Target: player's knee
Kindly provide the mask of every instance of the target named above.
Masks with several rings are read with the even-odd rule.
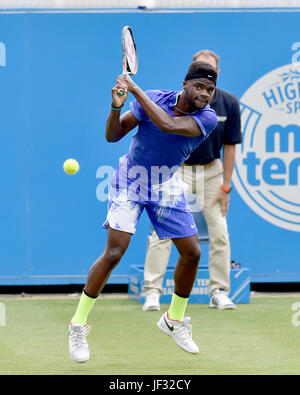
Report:
[[[112,248],[105,252],[105,258],[106,262],[107,262],[113,266],[117,264],[121,259],[124,253],[123,249],[119,247],[115,247],[117,248]]]
[[[194,246],[194,247],[185,253],[182,257],[186,263],[190,264],[194,264],[198,265],[199,262],[201,257],[201,250],[199,246],[197,245]]]
[[[198,264],[201,258],[201,250],[199,246],[197,244],[197,248],[196,246],[193,254],[193,259],[196,264]]]

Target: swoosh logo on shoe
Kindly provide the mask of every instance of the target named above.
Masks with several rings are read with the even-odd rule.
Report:
[[[173,331],[174,330],[174,326],[171,327],[167,322],[164,316],[164,319],[165,323],[170,331]]]

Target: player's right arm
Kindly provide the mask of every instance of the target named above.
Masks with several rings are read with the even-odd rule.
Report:
[[[128,94],[126,86],[122,86],[119,84],[112,89],[112,107],[106,123],[105,137],[108,142],[116,142],[123,138],[125,135],[137,126],[139,122],[133,115],[129,110],[121,116],[121,108],[124,104],[127,98]],[[118,92],[121,87],[125,93],[123,96],[119,96]]]
[[[149,98],[145,92],[132,81],[128,74],[123,74],[118,77],[117,84],[124,86],[133,94],[150,120],[164,133],[175,134],[188,137],[194,137],[205,136],[215,128],[217,123],[217,118],[215,112],[211,110],[211,116],[207,123],[208,127],[191,115],[189,116],[172,116],[166,111]]]
[[[139,122],[133,115],[129,110],[120,117],[120,110],[116,111],[115,110],[111,110],[106,123],[105,137],[108,142],[116,142],[123,138],[125,135],[137,126]]]

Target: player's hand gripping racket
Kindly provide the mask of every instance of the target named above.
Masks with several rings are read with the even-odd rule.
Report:
[[[123,62],[123,74],[129,74],[134,75],[137,73],[138,63],[137,53],[136,46],[131,28],[128,26],[124,26],[122,30],[122,40]],[[123,96],[125,93],[124,89],[119,89],[118,94],[119,96]]]

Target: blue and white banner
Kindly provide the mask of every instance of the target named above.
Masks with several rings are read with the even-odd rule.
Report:
[[[234,94],[240,101],[244,142],[238,147],[228,218],[232,260],[242,262],[242,268],[249,268],[252,282],[275,282],[300,281],[300,189],[299,185],[300,169],[300,9],[235,9],[121,11],[81,10],[38,10],[0,11],[0,157],[1,179],[0,210],[0,285],[84,283],[90,267],[106,246],[106,231],[101,227],[106,217],[109,180],[121,157],[127,153],[134,131],[115,144],[108,143],[104,136],[106,120],[110,110],[111,89],[122,70],[121,30],[124,25],[130,25],[135,36],[139,59],[139,70],[133,79],[143,89],[179,90],[194,53],[202,49],[211,49],[220,56],[220,74],[217,86]],[[144,265],[150,219],[143,213],[137,230],[125,255],[110,277],[109,283],[128,283],[129,265]],[[63,162],[70,157],[76,159],[81,167],[77,174],[70,176],[63,171]],[[208,267],[208,244],[201,244],[202,254],[200,265]],[[178,255],[173,247],[169,265],[174,266]],[[129,110],[130,95],[123,110]]]
[[[265,220],[279,227],[300,233],[300,65],[296,63],[282,66],[264,75],[253,84],[249,88],[240,99],[243,136],[243,143],[238,147],[237,152],[234,180],[234,184],[241,197],[254,212]]]

